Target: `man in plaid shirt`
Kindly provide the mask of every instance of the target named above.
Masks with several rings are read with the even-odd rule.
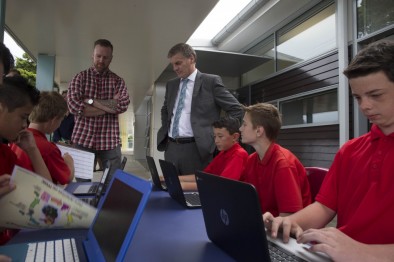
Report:
[[[99,39],[94,43],[93,60],[93,66],[77,74],[70,83],[67,96],[68,106],[71,113],[75,115],[75,125],[71,140],[75,147],[95,153],[96,157],[101,159],[103,166],[110,162],[111,168],[111,173],[120,168],[121,162],[121,149],[120,144],[118,115],[126,111],[130,102],[127,88],[123,79],[108,69],[112,59],[113,47],[110,41],[103,39]]]

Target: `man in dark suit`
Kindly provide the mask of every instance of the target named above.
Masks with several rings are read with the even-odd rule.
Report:
[[[176,165],[180,174],[194,174],[197,170],[201,170],[211,161],[215,146],[213,138],[212,123],[220,117],[221,110],[235,118],[241,119],[243,115],[242,107],[237,100],[224,86],[220,77],[216,75],[205,74],[200,72],[196,69],[196,53],[191,46],[181,43],[171,48],[168,54],[168,57],[178,78],[171,80],[167,83],[164,103],[161,112],[162,125],[157,134],[157,145],[159,151],[165,151],[165,160],[172,162]]]

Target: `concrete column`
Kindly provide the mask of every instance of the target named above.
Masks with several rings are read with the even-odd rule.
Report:
[[[6,4],[6,0],[0,0],[0,29],[1,27],[0,34],[0,41],[3,42],[4,42],[4,36],[5,20],[5,12]]]
[[[339,125],[339,142],[341,147],[345,142],[349,140],[349,92],[348,81],[346,77],[342,74],[343,70],[347,67],[348,63],[348,53],[347,49],[348,37],[347,27],[348,23],[347,14],[347,1],[336,1],[336,25],[338,53],[339,73],[338,101]]]
[[[37,64],[36,87],[41,91],[53,91],[54,84],[55,64],[55,56],[51,55],[44,54],[40,54],[38,55]]]

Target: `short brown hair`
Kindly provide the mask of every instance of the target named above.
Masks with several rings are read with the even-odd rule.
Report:
[[[190,45],[183,43],[178,43],[170,49],[168,53],[167,58],[170,58],[179,53],[181,53],[184,57],[189,58],[194,57],[195,63],[197,59],[197,56],[195,51]]]
[[[347,68],[343,72],[349,79],[364,76],[382,71],[388,78],[392,82],[394,82],[394,41],[385,40],[381,40],[368,45],[365,49],[364,47],[353,59]]]
[[[109,47],[111,50],[112,52],[113,50],[113,46],[111,42],[109,40],[105,39],[99,39],[95,41],[94,46],[95,48],[98,45],[105,47]]]
[[[34,107],[29,117],[30,122],[35,123],[44,123],[51,120],[55,118],[60,118],[64,117],[67,111],[67,104],[64,98],[57,92],[53,92],[43,91],[40,95],[39,103]]]
[[[281,126],[282,122],[281,120],[281,116],[278,109],[274,105],[266,103],[260,103],[245,107],[244,108],[244,112],[249,114],[252,124],[253,128],[256,128],[261,125],[264,129],[267,137],[270,141],[274,141],[277,139]]]
[[[38,104],[40,96],[40,91],[36,88],[28,83],[27,79],[21,76],[13,76],[4,78],[4,82],[2,86],[0,84],[0,103],[7,108],[9,112],[12,112],[16,109],[25,106],[29,103],[34,106]]]
[[[224,128],[228,131],[230,135],[237,133],[240,133],[239,129],[240,127],[240,123],[238,119],[228,116],[224,117],[223,117],[213,122],[212,127],[215,128]]]

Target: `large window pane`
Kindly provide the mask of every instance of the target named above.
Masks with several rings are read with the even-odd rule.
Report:
[[[393,0],[357,0],[357,27],[358,37],[360,38],[377,31],[386,27],[394,24],[394,4]]]
[[[337,89],[326,92],[312,95],[290,100],[284,101],[279,103],[280,110],[282,114],[282,121],[283,126],[293,125],[312,124],[320,124],[338,122],[338,116]]]
[[[320,55],[336,47],[335,20],[335,5],[330,5],[330,6],[303,22],[292,28],[285,28],[279,31],[278,32],[277,61],[278,70],[284,69],[292,65]]]
[[[253,82],[261,79],[275,72],[275,67],[274,58],[275,52],[274,47],[275,49],[274,42],[274,34],[262,41],[258,44],[244,53],[263,57],[267,59],[267,61],[261,65],[247,72],[242,75],[242,84],[243,86]]]

